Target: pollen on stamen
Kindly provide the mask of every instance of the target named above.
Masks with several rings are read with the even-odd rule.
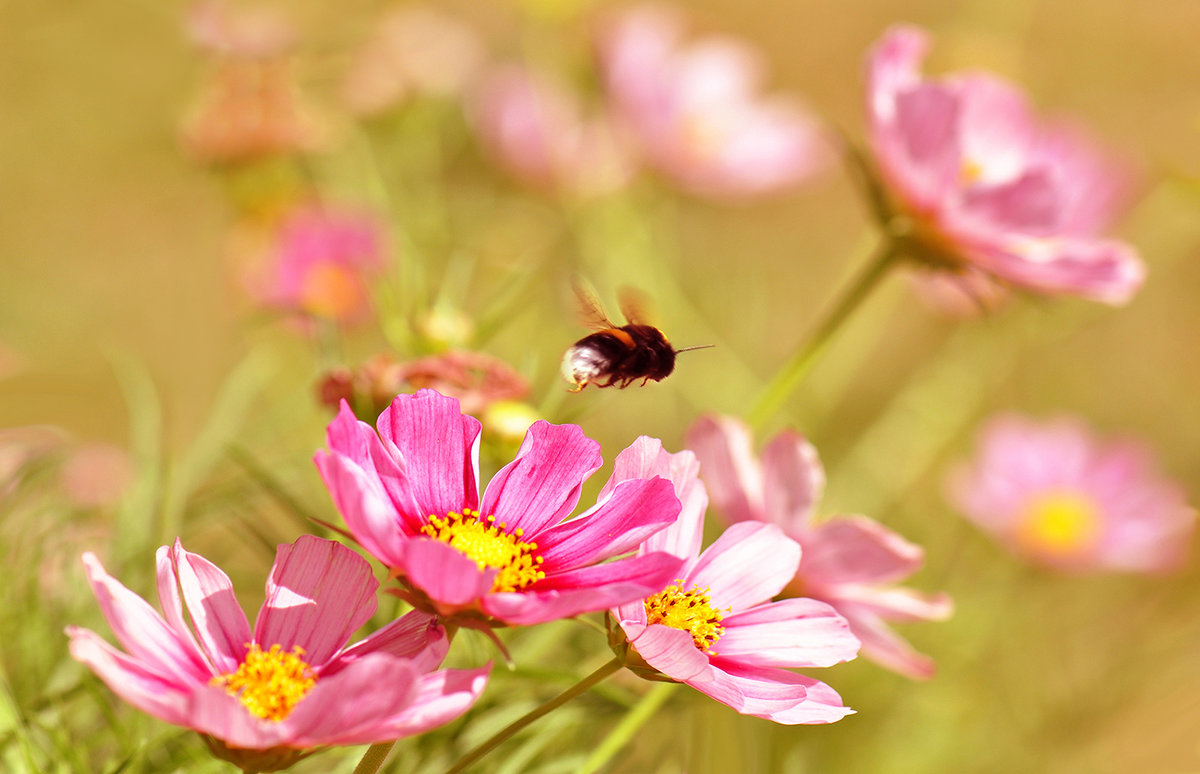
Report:
[[[479,512],[465,509],[463,514],[452,512],[443,517],[431,515],[422,530],[423,534],[446,543],[475,561],[480,569],[494,568],[499,570],[491,591],[516,591],[544,578],[546,573],[540,568],[543,562],[535,543],[520,540],[524,532],[519,528],[508,534],[504,521],[497,525],[494,514],[481,518]]]
[[[251,713],[263,719],[276,722],[285,719],[315,684],[317,679],[314,670],[303,659],[304,649],[297,645],[289,652],[284,652],[278,644],[272,645],[269,651],[263,651],[257,643],[250,643],[244,660],[234,672],[211,678],[211,684],[223,686],[230,695],[237,696]]]
[[[721,624],[723,611],[713,608],[708,588],[693,586],[685,592],[680,579],[661,592],[646,599],[644,604],[649,624],[660,624],[687,631],[691,634],[695,645],[698,649],[711,655],[717,655],[711,648],[723,634],[724,628]]]

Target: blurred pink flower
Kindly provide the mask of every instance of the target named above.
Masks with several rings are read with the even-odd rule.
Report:
[[[357,114],[374,114],[395,106],[414,94],[453,96],[462,92],[482,64],[485,54],[483,43],[476,32],[455,18],[430,7],[403,5],[391,9],[382,16],[369,40],[356,54],[343,84],[344,101]]]
[[[70,500],[79,507],[101,507],[113,504],[122,496],[133,482],[134,474],[133,462],[123,448],[108,443],[87,443],[74,449],[64,463],[60,471],[60,479],[64,490]]]
[[[72,656],[92,669],[117,695],[144,712],[202,733],[215,754],[250,771],[273,771],[287,766],[315,747],[375,743],[420,733],[459,717],[482,693],[488,669],[435,671],[450,646],[443,627],[430,616],[414,611],[348,648],[345,643],[375,612],[377,583],[367,562],[344,545],[305,535],[291,545],[280,545],[267,585],[266,596],[253,631],[236,600],[229,578],[212,563],[183,549],[179,541],[157,552],[158,593],[163,615],[106,573],[94,554],[83,554],[87,575],[104,614],[124,652],[108,644],[93,631],[68,626]]]
[[[529,429],[515,460],[497,472],[480,498],[478,463],[479,421],[461,413],[458,401],[428,389],[400,396],[379,416],[378,431],[356,419],[345,403],[327,431],[329,450],[318,451],[315,462],[352,535],[368,552],[389,567],[406,588],[402,595],[418,607],[468,625],[529,625],[603,609],[659,591],[674,577],[681,561],[661,551],[600,563],[633,550],[646,538],[675,520],[680,507],[669,481],[653,478],[629,480],[610,488],[591,510],[560,524],[578,503],[584,480],[601,466],[600,447],[576,426],[536,421]]]
[[[917,237],[931,262],[949,267],[973,266],[1015,286],[1042,293],[1075,295],[1115,304],[1127,302],[1143,283],[1144,267],[1134,248],[1099,235],[1128,204],[1132,193],[1132,171],[1091,139],[1082,129],[1062,121],[1038,121],[1026,99],[1015,86],[986,73],[963,73],[936,79],[923,78],[919,68],[929,46],[928,36],[918,28],[902,26],[889,30],[869,55],[867,92],[870,139],[881,176],[902,211],[913,219]]]
[[[731,38],[713,36],[685,45],[681,42],[682,22],[678,15],[663,7],[641,6],[617,14],[601,27],[599,47],[605,85],[619,115],[650,165],[685,191],[704,196],[737,198],[775,192],[805,183],[831,166],[833,155],[816,119],[799,100],[782,96],[766,98],[759,95],[764,68],[760,54],[745,44]]]
[[[483,147],[499,166],[522,182],[558,193],[593,195],[609,192],[625,184],[633,173],[633,164],[606,117],[602,114],[585,118],[577,97],[546,75],[517,65],[506,65],[494,69],[484,76],[473,91],[468,107],[468,114]]]
[[[626,480],[657,476],[670,478],[683,505],[678,521],[647,539],[640,550],[668,552],[685,559],[674,584],[657,594],[621,605],[609,612],[622,630],[609,632],[614,645],[634,671],[649,678],[683,682],[740,712],[784,724],[829,723],[853,713],[830,686],[782,667],[823,667],[854,659],[860,646],[845,620],[828,604],[808,598],[770,602],[794,577],[802,549],[775,525],[760,523],[734,524],[705,551],[700,552],[707,495],[697,475],[700,468],[692,451],[667,454],[658,440],[642,437],[619,455],[605,492]]]
[[[993,418],[981,429],[976,459],[954,470],[948,479],[948,498],[965,516],[1016,554],[1054,569],[1154,572],[1176,569],[1186,560],[1197,512],[1186,504],[1183,488],[1159,476],[1151,452],[1139,443],[1127,440],[1101,441],[1080,421],[1065,416],[1042,423],[1007,413]]]
[[[914,574],[924,562],[923,550],[877,522],[859,515],[840,516],[818,521],[814,512],[824,490],[825,474],[814,447],[796,432],[782,431],[764,447],[760,461],[754,455],[752,434],[742,421],[727,417],[702,417],[688,432],[688,442],[703,466],[704,477],[718,510],[731,522],[765,522],[777,525],[804,550],[788,591],[827,602],[848,620],[852,632],[862,641],[862,655],[889,669],[918,680],[932,676],[936,665],[930,658],[916,652],[885,623],[889,621],[945,620],[952,612],[952,602],[946,594],[923,594],[892,585]]]
[[[192,4],[185,14],[185,28],[191,40],[210,54],[242,58],[269,58],[285,53],[295,42],[295,30],[289,20],[274,9],[261,6],[234,6],[224,0],[201,0]]]
[[[1011,294],[1007,287],[988,274],[969,267],[952,272],[923,267],[908,274],[911,287],[916,295],[931,308],[950,317],[962,319],[977,317],[996,311],[1008,302]]]

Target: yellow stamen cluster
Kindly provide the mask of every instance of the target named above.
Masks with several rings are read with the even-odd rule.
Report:
[[[1016,536],[1021,544],[1027,548],[1061,556],[1074,553],[1094,541],[1100,529],[1100,516],[1097,504],[1083,493],[1066,491],[1050,491],[1034,497],[1025,508]]]
[[[251,713],[263,719],[277,722],[285,719],[316,683],[315,671],[302,659],[305,651],[299,646],[294,646],[291,652],[284,652],[278,644],[272,645],[269,651],[264,652],[257,643],[251,643],[242,664],[234,672],[212,678],[211,684],[224,686],[230,695],[237,696]]]
[[[649,624],[661,624],[690,632],[697,648],[707,653],[723,634],[725,628],[719,623],[723,618],[722,612],[712,606],[708,588],[693,587],[686,591],[681,587],[682,581],[677,580],[675,584],[646,599],[644,604]]]
[[[429,523],[421,528],[424,534],[446,543],[475,561],[480,569],[494,568],[500,570],[494,581],[492,591],[515,591],[546,577],[541,567],[543,560],[536,552],[536,543],[520,541],[524,530],[519,528],[508,534],[505,523],[496,523],[494,515],[482,518],[477,510],[464,509],[464,514],[452,512],[443,517],[430,515]]]

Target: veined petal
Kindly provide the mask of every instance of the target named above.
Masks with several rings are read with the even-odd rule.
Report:
[[[497,522],[504,522],[510,532],[518,528],[523,529],[527,539],[535,538],[546,527],[560,522],[573,510],[579,498],[583,482],[600,467],[602,461],[598,443],[586,437],[577,425],[554,425],[540,419],[530,426],[515,459],[499,471],[488,484],[480,511],[486,516],[495,515]]]
[[[286,652],[298,645],[304,649],[305,661],[314,667],[322,666],[347,642],[352,634],[369,619],[376,609],[375,593],[378,586],[368,563],[352,550],[334,541],[305,534],[292,544],[278,545],[276,559],[266,585],[266,596],[256,623],[255,641],[265,649],[277,644]]]
[[[241,662],[251,638],[250,626],[245,614],[237,600],[230,579],[220,568],[200,555],[186,551],[178,539],[169,551],[188,612],[202,646],[219,675],[234,670]]]
[[[719,682],[729,682],[741,696],[741,706],[731,705],[741,713],[771,720],[786,725],[836,722],[854,711],[842,705],[839,695],[825,684],[806,676],[775,668],[745,667],[714,659],[713,668],[720,676]],[[693,686],[708,694],[706,686]]]
[[[157,586],[160,603],[166,622],[187,645],[208,662],[209,669],[215,674],[215,668],[208,656],[198,644],[192,631],[183,616],[183,610],[178,581],[171,556],[171,549],[167,546],[160,546],[155,553]]]
[[[687,446],[693,450],[701,465],[702,476],[713,504],[729,523],[761,519],[764,510],[762,471],[754,455],[752,438],[748,428],[739,420],[730,417],[704,416],[698,420],[687,433]]]
[[[392,730],[386,738],[402,738],[427,731],[457,718],[473,705],[486,687],[491,667],[490,663],[476,670],[444,670],[420,677],[417,694],[411,704],[387,723]]]
[[[789,667],[825,667],[853,659],[859,650],[859,641],[851,632],[849,624],[832,606],[816,600],[797,598],[761,605],[745,612],[728,616],[721,622],[725,630],[713,648],[722,658],[747,665]]]
[[[378,482],[373,481],[368,473],[344,456],[318,451],[314,460],[329,491],[350,532],[365,550],[388,567],[396,567],[402,564],[406,542],[401,526],[403,519]]]
[[[801,576],[819,581],[823,585],[834,583],[883,583],[902,580],[918,570],[923,562],[924,552],[922,548],[873,520],[863,516],[836,517],[812,527],[803,538],[804,553],[800,569]]]
[[[614,462],[614,472],[600,493],[599,500],[602,504],[607,497],[620,483],[633,479],[644,479],[658,476],[670,480],[681,505],[679,516],[671,525],[648,538],[642,551],[664,551],[685,559],[696,557],[700,551],[704,519],[709,497],[699,477],[699,462],[693,452],[685,450],[674,454],[666,452],[658,439],[641,436],[619,454]]]
[[[475,561],[443,542],[427,538],[409,540],[402,568],[408,582],[426,594],[447,613],[472,604],[491,591],[498,570],[491,568],[482,571]]]
[[[938,621],[947,619],[953,613],[953,602],[949,595],[942,593],[927,594],[904,588],[845,584],[837,587],[835,604],[841,609],[864,609],[883,616],[892,621],[918,621],[933,620]]]
[[[538,534],[537,543],[547,571],[577,567],[629,552],[675,519],[679,513],[679,502],[670,481],[662,478],[624,480],[614,488],[610,497],[591,511],[575,519],[550,528]]]
[[[697,648],[690,632],[659,624],[652,624],[639,631],[631,643],[641,657],[661,673],[678,681],[697,686],[713,681],[713,675],[708,656]]]
[[[170,723],[183,724],[186,719],[186,695],[195,685],[191,678],[175,672],[159,673],[141,662],[115,649],[94,632],[77,627],[67,627],[66,632],[70,639],[70,652],[73,658],[90,668],[106,685],[125,701],[140,710]]]
[[[437,668],[443,661],[449,648],[449,642],[444,628],[437,617],[414,609],[339,654],[322,669],[321,675],[329,674],[340,669],[346,664],[369,653],[382,652],[398,657],[411,659],[421,672],[428,672]]]
[[[686,582],[709,588],[712,603],[719,608],[730,608],[735,613],[769,599],[779,593],[794,576],[800,563],[801,550],[799,544],[787,537],[778,526],[759,522],[741,522],[731,526],[711,545],[703,552],[687,574]]]
[[[764,446],[762,460],[765,519],[790,532],[802,530],[810,524],[814,511],[824,491],[825,473],[815,448],[802,436],[794,431],[784,430]]]
[[[286,725],[292,738],[305,747],[331,745],[367,744],[390,740],[392,731],[387,721],[410,706],[416,697],[421,676],[413,662],[381,653],[367,655],[347,665],[335,674],[320,680],[281,725]]]
[[[914,650],[908,642],[894,631],[878,616],[866,611],[856,611],[848,614],[852,630],[862,643],[861,655],[870,660],[886,668],[913,679],[923,680],[932,677],[936,670],[936,664],[933,659]]]

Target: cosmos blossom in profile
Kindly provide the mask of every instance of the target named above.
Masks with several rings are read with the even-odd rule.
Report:
[[[392,571],[403,587],[400,593],[419,608],[469,626],[529,625],[604,609],[660,591],[675,576],[682,561],[661,550],[620,558],[675,520],[681,508],[670,481],[657,476],[630,478],[606,489],[596,505],[574,519],[563,521],[577,505],[584,481],[601,466],[600,444],[586,437],[578,426],[537,421],[530,426],[515,459],[500,470],[481,492],[478,468],[479,421],[461,413],[459,402],[428,388],[411,395],[399,394],[379,418],[376,429],[356,419],[345,403],[327,431],[329,449],[318,451],[315,462],[354,539]]]
[[[921,255],[933,265],[968,275],[980,271],[1012,286],[1048,295],[1073,295],[1114,304],[1127,302],[1143,283],[1144,267],[1136,251],[1126,243],[1102,237],[1102,233],[1129,204],[1133,187],[1131,165],[1105,150],[1080,127],[1062,120],[1039,120],[1024,95],[1014,85],[984,72],[958,73],[939,78],[925,78],[919,70],[930,44],[925,32],[909,25],[891,28],[870,52],[867,67],[867,107],[870,143],[879,172],[896,210],[911,219]]]
[[[280,546],[267,584],[266,597],[252,630],[236,599],[229,578],[215,565],[179,544],[158,549],[158,591],[162,614],[105,572],[97,557],[88,552],[83,559],[89,581],[122,652],[92,631],[68,626],[71,655],[92,669],[117,695],[144,712],[202,733],[214,753],[250,771],[274,771],[286,767],[317,747],[374,743],[421,733],[458,717],[474,703],[486,684],[488,669],[435,671],[450,646],[444,629],[433,617],[414,611],[347,648],[347,640],[375,613],[377,583],[367,562],[352,550],[332,541],[304,535],[294,543]]]
[[[784,430],[765,445],[760,458],[754,454],[752,434],[746,424],[734,418],[704,416],[688,432],[688,443],[701,461],[703,476],[718,512],[731,522],[763,522],[777,525],[804,550],[788,588],[789,593],[819,599],[833,606],[849,623],[852,632],[862,641],[862,655],[885,667],[912,678],[929,678],[936,668],[932,659],[916,651],[888,626],[888,622],[943,620],[952,613],[952,602],[946,594],[926,594],[893,585],[915,573],[924,562],[924,550],[873,520],[861,515],[844,515],[818,520],[815,512],[824,489],[825,475],[815,448],[796,432]]]
[[[1047,567],[1069,571],[1104,570],[1158,572],[1178,568],[1186,558],[1196,520],[1196,511],[1187,505],[1182,487],[1160,475],[1150,451],[1139,442],[1124,439],[1102,440],[1077,418],[1060,417],[1040,422],[1009,413],[992,418],[981,428],[976,457],[951,472],[947,489],[949,500],[972,522],[1016,554]]]
[[[685,559],[673,583],[658,593],[624,604],[609,612],[617,627],[609,630],[613,646],[633,671],[647,677],[682,682],[742,713],[786,724],[832,723],[851,713],[834,690],[820,681],[789,671],[788,667],[824,667],[853,659],[860,648],[845,619],[823,601],[799,598],[770,602],[793,579],[801,557],[801,548],[773,524],[748,522],[733,525],[702,553],[700,549],[708,494],[697,477],[699,466],[691,451],[668,454],[657,440],[642,437],[619,455],[609,487],[620,486],[620,481],[654,475],[670,478],[684,507],[676,524],[648,538],[642,551],[668,551]]]

